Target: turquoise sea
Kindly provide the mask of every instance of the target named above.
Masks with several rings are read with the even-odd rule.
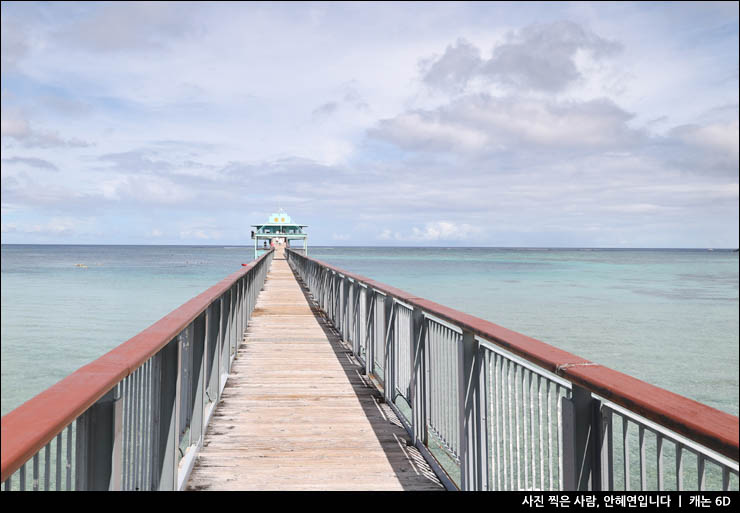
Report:
[[[469,248],[312,247],[308,254],[321,260],[480,317],[738,416],[739,324],[738,301],[739,266],[737,253],[729,250]],[[1,286],[1,406],[3,415],[83,365],[107,352],[252,259],[252,248],[231,246],[102,246],[2,245]]]

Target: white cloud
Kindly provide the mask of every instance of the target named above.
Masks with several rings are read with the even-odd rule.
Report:
[[[730,123],[715,123],[702,126],[700,125],[684,125],[673,129],[671,135],[688,144],[695,145],[710,151],[717,151],[735,159],[737,161],[740,148],[740,134],[738,120]]]
[[[606,98],[582,102],[570,101],[553,101],[516,97],[495,97],[488,95],[468,95],[432,111],[417,111],[405,113],[393,118],[380,121],[377,127],[370,132],[373,136],[392,142],[404,148],[437,151],[457,150],[462,151],[492,152],[507,150],[525,151],[524,147],[579,148],[598,148],[606,150],[621,147],[638,142],[644,135],[628,126],[631,115]]]
[[[617,54],[621,49],[621,44],[604,39],[576,23],[569,21],[559,21],[545,24],[533,24],[507,34],[505,41],[495,46],[491,58],[485,59],[480,57],[480,50],[463,38],[459,38],[454,46],[448,46],[444,54],[437,59],[431,58],[422,61],[423,81],[430,86],[449,92],[459,92],[464,90],[470,81],[477,78],[520,91],[525,90],[560,92],[583,77],[577,66],[578,60],[582,60],[585,54],[597,59]]]
[[[456,223],[449,221],[437,221],[426,223],[422,229],[416,226],[412,227],[410,232],[395,232],[389,229],[384,229],[377,237],[381,240],[388,240],[421,242],[453,241],[474,240],[480,237],[484,234],[484,230],[479,226],[475,226],[464,223]]]
[[[193,19],[194,11],[188,3],[168,2],[147,2],[117,3],[88,4],[84,9],[85,14],[66,27],[57,31],[57,37],[61,40],[94,52],[149,51],[165,47],[170,39],[182,37],[198,29]]]
[[[18,112],[10,109],[5,113],[0,121],[0,135],[7,141],[11,139],[29,148],[81,147],[86,147],[92,144],[76,138],[63,138],[57,131],[41,130],[32,128],[30,122]]]

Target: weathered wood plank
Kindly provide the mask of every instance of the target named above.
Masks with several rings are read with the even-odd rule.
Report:
[[[360,376],[358,365],[324,320],[312,311],[299,284],[285,261],[275,258],[247,329],[245,340],[240,346],[221,400],[217,406],[201,451],[187,486],[188,490],[442,490],[441,484],[416,449],[409,446],[406,431],[381,410],[380,394]]]

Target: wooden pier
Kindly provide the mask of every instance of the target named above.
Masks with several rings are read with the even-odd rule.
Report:
[[[305,289],[299,284],[279,248],[249,323],[245,339],[240,346],[220,402],[207,431],[204,442],[187,486],[187,490],[443,490],[442,485],[416,448],[408,444],[408,435],[376,389],[362,377],[361,367],[318,311],[310,306]]]

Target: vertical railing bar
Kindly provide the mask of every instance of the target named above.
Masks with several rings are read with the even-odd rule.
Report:
[[[629,450],[628,427],[629,422],[627,418],[621,415],[622,421],[622,436],[623,456],[624,478],[624,491],[630,491],[630,475]]]
[[[641,491],[645,491],[647,488],[647,477],[645,447],[645,430],[644,426],[640,425],[638,433],[639,445],[640,474]]]
[[[140,373],[138,368],[133,374],[134,398],[133,404],[134,410],[133,423],[134,455],[132,481],[131,485],[134,490],[138,490],[138,476],[139,452],[141,449],[139,441],[140,431],[139,427],[140,407],[140,393],[141,389],[140,378]]]
[[[50,489],[50,483],[51,461],[51,440],[45,447],[44,477],[44,490],[47,491]]]
[[[151,457],[151,395],[150,391],[151,387],[151,372],[152,362],[151,358],[145,364],[145,369],[144,373],[145,379],[144,395],[145,409],[145,425],[144,434],[145,453],[147,456],[143,464],[141,481],[143,490],[149,490],[149,473]],[[216,357],[214,352],[214,358]]]
[[[146,456],[142,462],[141,483],[141,489],[146,491],[151,490],[150,483],[150,471],[152,455],[151,443],[152,427],[152,414],[151,381],[152,357],[146,361],[144,372],[144,386],[143,390],[144,398],[144,453]],[[214,351],[214,358],[216,358],[216,354]]]
[[[547,380],[547,412],[548,434],[548,467],[550,490],[554,491],[553,474],[553,470],[552,466],[553,462],[553,448],[552,427],[552,423],[551,384],[550,380]]]
[[[605,467],[604,471],[607,477],[607,487],[608,491],[614,491],[614,485],[613,438],[613,411],[608,407],[605,421],[606,425],[607,433],[606,447],[607,453],[606,458],[603,458]]]
[[[455,438],[456,448],[456,453],[462,464],[463,448],[462,450],[463,434],[461,431],[462,411],[464,407],[464,400],[461,402],[460,389],[461,380],[459,379],[460,367],[456,362],[452,367],[455,377],[452,379],[455,387],[455,392],[452,397],[453,401],[453,425],[456,434]],[[463,340],[462,336],[447,329],[448,336],[450,337],[450,346],[451,354],[456,354],[458,346],[463,344]],[[463,395],[464,398],[464,390]]]
[[[516,425],[516,476],[517,490],[522,490],[521,481],[522,476],[521,461],[520,436],[521,436],[520,425],[520,404],[519,400],[520,394],[520,382],[522,370],[521,366],[515,364],[514,387],[515,417]]]
[[[452,392],[449,396],[449,405],[448,418],[450,423],[451,437],[451,445],[455,455],[459,460],[461,455],[460,446],[459,419],[460,418],[458,404],[458,388],[459,378],[458,361],[456,347],[449,331],[445,328],[441,328],[443,335],[447,351],[449,365],[448,370],[448,375],[451,376]]]
[[[532,373],[522,367],[522,422],[524,429],[522,433],[524,437],[524,490],[530,490],[534,488],[529,486],[529,454],[531,450],[530,445],[532,440],[529,430],[532,423],[532,392],[531,388],[532,384]],[[534,453],[532,456],[532,463],[534,463]],[[534,472],[532,472],[532,479],[534,482]],[[529,414],[529,421],[527,417]]]
[[[144,401],[145,403],[145,388],[144,384],[145,378],[144,368],[143,365],[136,369],[137,390],[136,427],[135,431],[136,435],[137,455],[135,467],[134,482],[134,489],[140,491],[142,488],[142,471],[145,459],[145,448],[144,444],[145,432],[144,420],[145,410]]]
[[[656,437],[657,448],[656,452],[657,460],[657,467],[658,491],[664,491],[664,438],[660,433],[656,433]]]
[[[563,449],[562,414],[562,401],[561,392],[564,388],[560,385],[556,385],[556,391],[557,399],[556,403],[557,413],[558,448],[558,476],[559,490],[564,490],[563,460]]]
[[[728,491],[730,487],[730,475],[729,468],[725,466],[723,466],[722,471],[722,490],[724,491]]]
[[[503,491],[506,489],[505,478],[506,473],[504,452],[505,436],[502,429],[503,414],[502,410],[503,406],[502,383],[503,383],[501,375],[502,369],[502,359],[500,355],[493,353],[494,377],[494,383],[495,389],[493,394],[495,399],[494,408],[496,444],[495,442],[496,472],[495,476],[496,482],[496,491]]]
[[[435,329],[437,342],[441,357],[441,364],[439,370],[439,382],[438,380],[440,398],[442,399],[442,405],[440,410],[439,425],[443,440],[448,447],[450,446],[448,424],[450,420],[448,413],[448,404],[450,392],[450,386],[448,382],[448,372],[447,349],[445,346],[442,331],[440,325],[435,324]]]
[[[485,351],[485,362],[487,366],[489,379],[487,383],[487,389],[489,401],[486,406],[488,415],[486,430],[489,435],[490,442],[489,446],[490,456],[490,464],[491,472],[489,475],[490,484],[489,489],[493,491],[498,490],[495,482],[498,471],[495,460],[496,454],[496,438],[494,424],[496,416],[494,412],[494,406],[496,402],[494,394],[495,386],[495,369],[493,363],[495,359],[495,354],[490,351]]]
[[[457,355],[450,338],[449,331],[443,327],[440,327],[443,343],[445,347],[448,360],[448,367],[446,371],[447,375],[451,378],[451,392],[448,396],[448,410],[446,416],[450,430],[450,445],[455,455],[459,458],[460,454],[459,445],[459,410],[457,407],[457,395],[458,374]]]
[[[447,366],[446,353],[445,348],[439,333],[439,325],[435,324],[433,330],[441,365],[437,369],[437,390],[440,400],[440,406],[437,419],[437,430],[441,432],[442,440],[447,443],[445,435],[447,434],[447,384],[445,381],[445,374]]]
[[[515,470],[514,463],[514,442],[513,423],[514,415],[512,403],[513,403],[512,396],[512,378],[511,378],[513,362],[507,359],[507,371],[506,376],[508,388],[507,400],[508,406],[508,416],[509,438],[509,464],[510,486],[509,490],[515,490],[514,486],[515,478],[514,474]]]
[[[21,491],[25,491],[26,485],[26,463],[25,463],[20,467],[19,478],[19,483],[20,487],[19,490]]]
[[[130,395],[130,420],[129,425],[130,435],[130,453],[129,466],[128,470],[129,474],[128,481],[130,490],[135,490],[135,475],[137,459],[136,437],[137,435],[136,419],[137,413],[137,393],[136,372],[134,371],[128,378],[130,382],[130,387],[129,391]]]
[[[136,411],[135,397],[136,393],[135,378],[135,374],[131,373],[127,378],[129,386],[128,390],[129,412],[129,418],[127,423],[128,435],[128,441],[129,445],[128,450],[127,478],[129,490],[134,490],[134,484],[135,452],[135,417]]]
[[[142,389],[144,404],[143,437],[142,441],[144,448],[143,454],[146,457],[142,458],[141,467],[141,481],[140,486],[141,490],[150,490],[147,472],[150,466],[149,462],[151,459],[151,448],[149,440],[152,431],[151,414],[151,374],[152,360],[150,357],[144,365],[143,371],[144,385]]]
[[[450,388],[448,367],[449,369],[448,353],[441,327],[437,323],[435,326],[438,343],[442,357],[442,365],[440,371],[441,379],[440,386],[441,384],[440,394],[443,400],[443,406],[441,410],[440,422],[442,427],[443,439],[446,445],[450,447],[449,423],[451,422],[449,412]]]
[[[70,424],[67,428],[67,442],[66,447],[67,451],[66,468],[66,490],[71,492],[72,488],[72,481],[71,477],[72,469],[72,429],[73,424]]]
[[[497,481],[499,491],[503,491],[507,489],[506,478],[507,474],[505,452],[505,441],[504,417],[503,388],[504,384],[502,375],[503,371],[503,358],[499,355],[495,353],[496,389],[496,394],[497,402],[496,409],[497,457],[498,476]]]
[[[56,490],[59,491],[61,490],[62,482],[62,431],[57,435],[56,440]]]
[[[160,453],[162,449],[159,440],[159,433],[161,429],[161,396],[160,392],[161,382],[161,369],[162,351],[152,356],[150,373],[151,379],[151,386],[149,391],[150,397],[151,418],[150,435],[150,457],[148,467],[148,478],[147,485],[149,490],[156,490],[159,477],[159,469],[154,467],[160,458]],[[221,370],[221,365],[223,361],[223,348],[225,324],[223,321],[223,295],[217,300],[220,302],[219,315],[219,335],[220,347],[217,347],[214,358],[218,359],[216,383],[216,395],[220,394]]]
[[[138,370],[140,383],[139,398],[140,411],[139,416],[139,434],[138,438],[140,447],[140,453],[136,481],[136,486],[137,490],[141,490],[145,489],[144,484],[144,469],[146,465],[147,455],[146,439],[148,428],[146,423],[147,407],[146,378],[146,361]]]
[[[543,406],[542,403],[542,378],[538,373],[537,377],[538,403],[539,438],[539,446],[540,468],[540,490],[545,491],[545,476],[544,463],[545,459],[544,436]]]
[[[502,479],[504,470],[501,466],[501,418],[502,416],[499,412],[501,405],[501,378],[500,374],[501,370],[501,357],[497,354],[493,352],[493,373],[494,379],[493,383],[495,387],[493,395],[494,399],[493,407],[494,407],[494,420],[496,423],[496,442],[494,446],[496,453],[496,470],[494,474],[496,481],[496,490],[499,491],[503,490]]]
[[[527,413],[529,409],[529,395],[527,392],[526,380],[527,382],[527,370],[524,368],[521,369],[522,403],[522,439],[523,437],[522,443],[524,455],[524,489],[529,490],[529,463],[528,428],[529,423],[527,419]]]
[[[532,483],[531,490],[537,490],[536,481],[536,471],[537,473],[535,434],[536,430],[535,421],[535,403],[534,405],[535,398],[532,390],[533,378],[533,374],[530,370],[528,373],[528,388],[529,404],[530,426],[529,445],[531,453],[532,475]]]
[[[441,379],[440,386],[441,384],[440,394],[443,399],[443,406],[440,419],[442,427],[443,439],[448,448],[451,446],[450,426],[451,420],[450,418],[449,405],[451,393],[449,379],[449,368],[448,349],[446,346],[442,329],[440,325],[436,325],[437,338],[442,357],[442,365],[440,371]]]
[[[697,473],[698,487],[699,491],[706,491],[706,461],[703,455],[697,452]]]
[[[33,457],[33,474],[32,487],[33,491],[38,491],[39,487],[39,453],[37,452]]]
[[[130,403],[130,381],[128,376],[123,379],[122,391],[123,409],[123,431],[122,435],[123,439],[122,476],[122,490],[129,490],[128,472],[129,462],[129,435],[130,431],[129,427],[130,411],[129,413]]]
[[[453,424],[456,434],[455,440],[456,442],[456,453],[462,464],[463,448],[462,450],[463,434],[461,431],[462,410],[464,407],[464,400],[461,402],[460,389],[461,381],[457,375],[460,371],[459,365],[455,364],[452,368],[454,369],[455,377],[453,381],[456,390],[453,396],[453,417],[456,418]],[[451,338],[451,351],[454,355],[458,346],[463,344],[463,336],[450,330],[446,330]],[[463,391],[463,397],[465,397]]]
[[[437,340],[436,327],[430,320],[429,326],[430,338],[434,352],[432,360],[433,366],[432,371],[434,387],[433,394],[436,400],[435,411],[435,415],[433,419],[433,425],[437,436],[440,436],[441,429],[440,425],[442,417],[441,413],[443,397],[442,394],[441,372],[442,354]]]
[[[434,327],[430,320],[426,319],[424,321],[427,325],[426,334],[429,346],[429,365],[430,401],[430,410],[429,425],[438,436],[439,427],[438,426],[440,399],[438,392],[438,374],[439,358],[438,349],[435,338]]]

